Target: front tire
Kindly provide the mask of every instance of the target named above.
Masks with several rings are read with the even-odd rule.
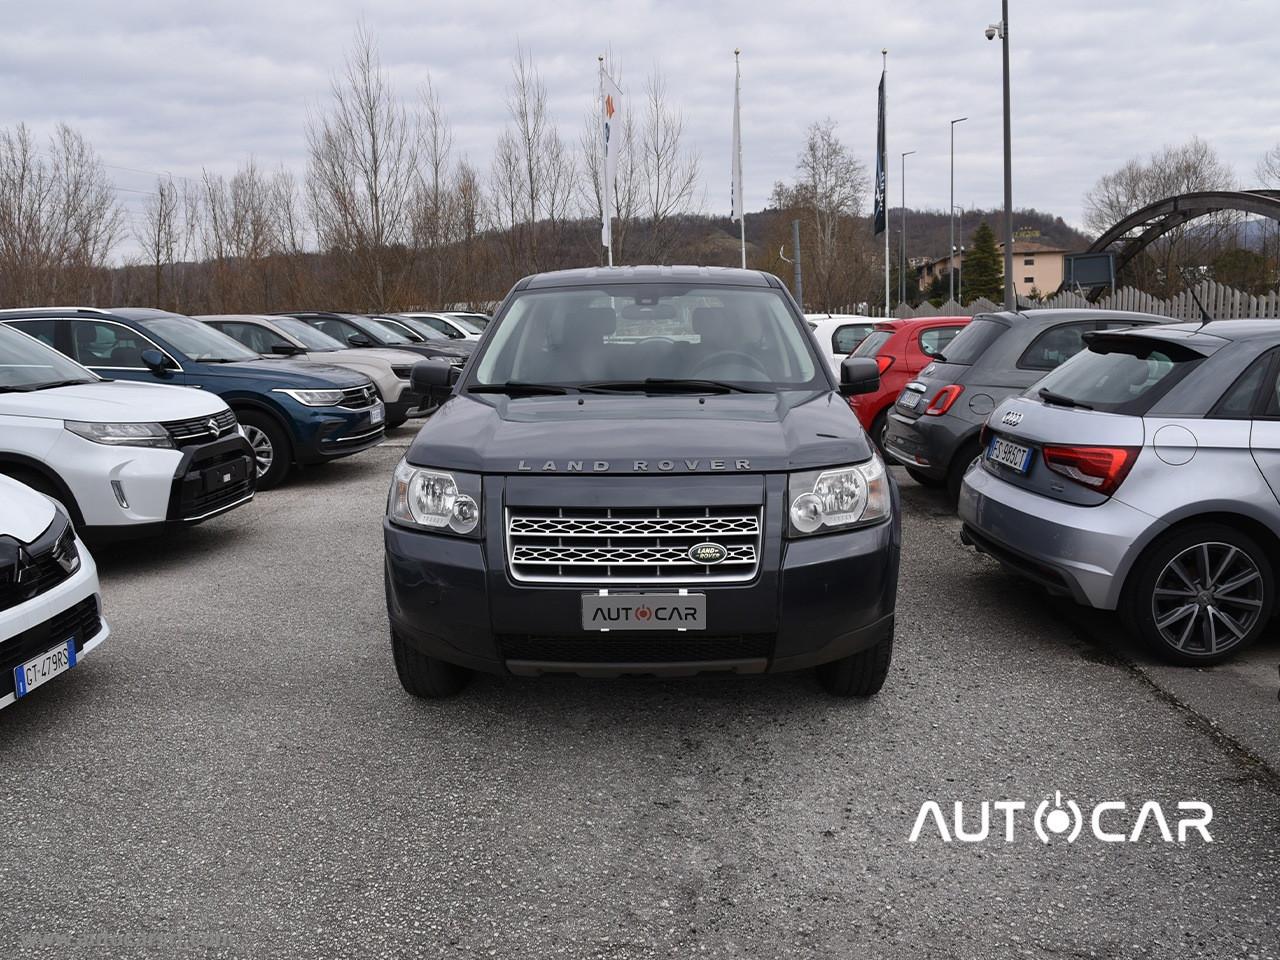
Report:
[[[397,674],[404,690],[414,696],[423,699],[440,699],[455,696],[470,682],[473,671],[420,653],[392,629],[391,634],[391,643]]]
[[[816,672],[819,683],[830,694],[840,697],[871,697],[880,691],[887,677],[892,658],[893,638],[891,634],[874,645],[848,657],[818,666]]]
[[[273,488],[283,482],[290,469],[291,451],[288,438],[284,430],[272,416],[257,411],[247,410],[238,413],[238,418],[253,449],[257,473],[257,490],[261,491]]]
[[[1126,592],[1124,617],[1145,641],[1165,659],[1178,665],[1205,666],[1223,662],[1255,642],[1268,627],[1275,602],[1274,569],[1265,551],[1252,538],[1229,526],[1217,523],[1201,523],[1175,532],[1152,545],[1136,564],[1131,587]]]

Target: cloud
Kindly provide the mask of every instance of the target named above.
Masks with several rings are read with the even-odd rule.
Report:
[[[880,49],[889,47],[890,197],[900,197],[898,154],[908,149],[907,203],[942,210],[948,203],[948,120],[968,115],[956,138],[956,202],[987,208],[1002,203],[1000,44],[983,39],[983,27],[1000,16],[997,0],[923,0],[889,5],[869,0],[771,2],[542,0],[423,3],[371,0],[360,10],[333,0],[176,5],[126,0],[108,6],[75,1],[12,7],[0,38],[0,116],[45,132],[62,120],[85,132],[112,170],[131,209],[160,171],[196,178],[202,168],[227,173],[251,155],[264,167],[304,168],[306,112],[322,106],[360,16],[378,41],[384,63],[404,98],[414,98],[429,73],[455,125],[456,148],[483,169],[506,118],[505,90],[517,44],[530,51],[549,89],[552,113],[565,139],[576,147],[596,86],[596,56],[610,50],[629,96],[640,98],[648,71],[662,69],[692,146],[700,152],[707,210],[728,212],[734,46],[742,47],[745,191],[748,210],[762,208],[775,181],[791,177],[807,124],[830,115],[854,154],[873,166]],[[1084,190],[1124,160],[1200,134],[1248,181],[1257,157],[1280,138],[1280,88],[1257,79],[1270,75],[1276,37],[1273,0],[1227,0],[1214,4],[1085,0],[1074,4],[1014,4],[1011,27],[1015,204],[1051,211],[1079,223]]]

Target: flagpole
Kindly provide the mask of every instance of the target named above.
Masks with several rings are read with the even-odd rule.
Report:
[[[888,189],[887,108],[887,48],[883,48],[882,53],[882,74],[884,82],[884,128],[885,132],[884,155],[881,162],[884,170],[884,212],[885,216],[884,245],[884,257],[885,317],[890,318],[890,241],[889,218],[887,208]]]
[[[737,153],[739,175],[741,179],[742,165],[742,154],[740,120],[740,67],[739,59],[740,49],[735,47],[735,117],[738,135],[736,147]],[[740,234],[741,268],[746,269],[745,224],[745,203],[740,212]],[[738,194],[742,194],[742,185],[740,181],[735,187]]]
[[[608,164],[607,160],[608,150],[605,134],[604,55],[598,56],[599,72],[598,80],[599,86],[599,93],[600,129],[602,152],[601,161],[601,191],[602,215],[606,222],[611,221],[612,209],[611,184],[608,184]],[[609,236],[611,242],[606,246],[607,256],[607,265],[612,268],[613,264],[611,228],[610,224]]]

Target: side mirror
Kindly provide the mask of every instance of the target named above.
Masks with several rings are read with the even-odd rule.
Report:
[[[367,335],[356,333],[358,334],[352,334],[347,337],[347,341],[350,346],[358,348],[373,347],[374,343]]]
[[[848,357],[841,362],[840,393],[845,396],[860,395],[874,392],[880,388],[880,373],[878,364],[874,358],[866,357]]]
[[[434,360],[425,359],[413,364],[410,375],[410,385],[414,391],[441,402],[451,394],[453,386],[459,375],[457,368],[447,363]]]
[[[301,355],[307,353],[306,349],[292,344],[282,343],[276,343],[271,346],[271,354],[288,357]]]
[[[155,374],[159,374],[170,368],[169,358],[159,350],[155,349],[147,349],[141,352],[140,357],[141,362]]]

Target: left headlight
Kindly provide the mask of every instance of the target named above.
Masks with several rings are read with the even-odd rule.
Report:
[[[890,491],[883,461],[874,453],[869,461],[846,467],[792,474],[788,481],[789,517],[788,530],[792,537],[805,536],[874,523],[888,517],[890,510]]]
[[[388,514],[394,522],[440,532],[448,532],[464,536],[479,536],[481,515],[481,481],[479,476],[413,467],[402,460],[397,466],[389,494]]]
[[[167,430],[158,422],[123,423],[69,421],[64,421],[65,429],[89,441],[107,445],[173,448],[174,445]]]
[[[284,394],[301,403],[308,406],[335,406],[343,399],[344,392],[339,389],[290,389],[278,388],[271,391]]]

